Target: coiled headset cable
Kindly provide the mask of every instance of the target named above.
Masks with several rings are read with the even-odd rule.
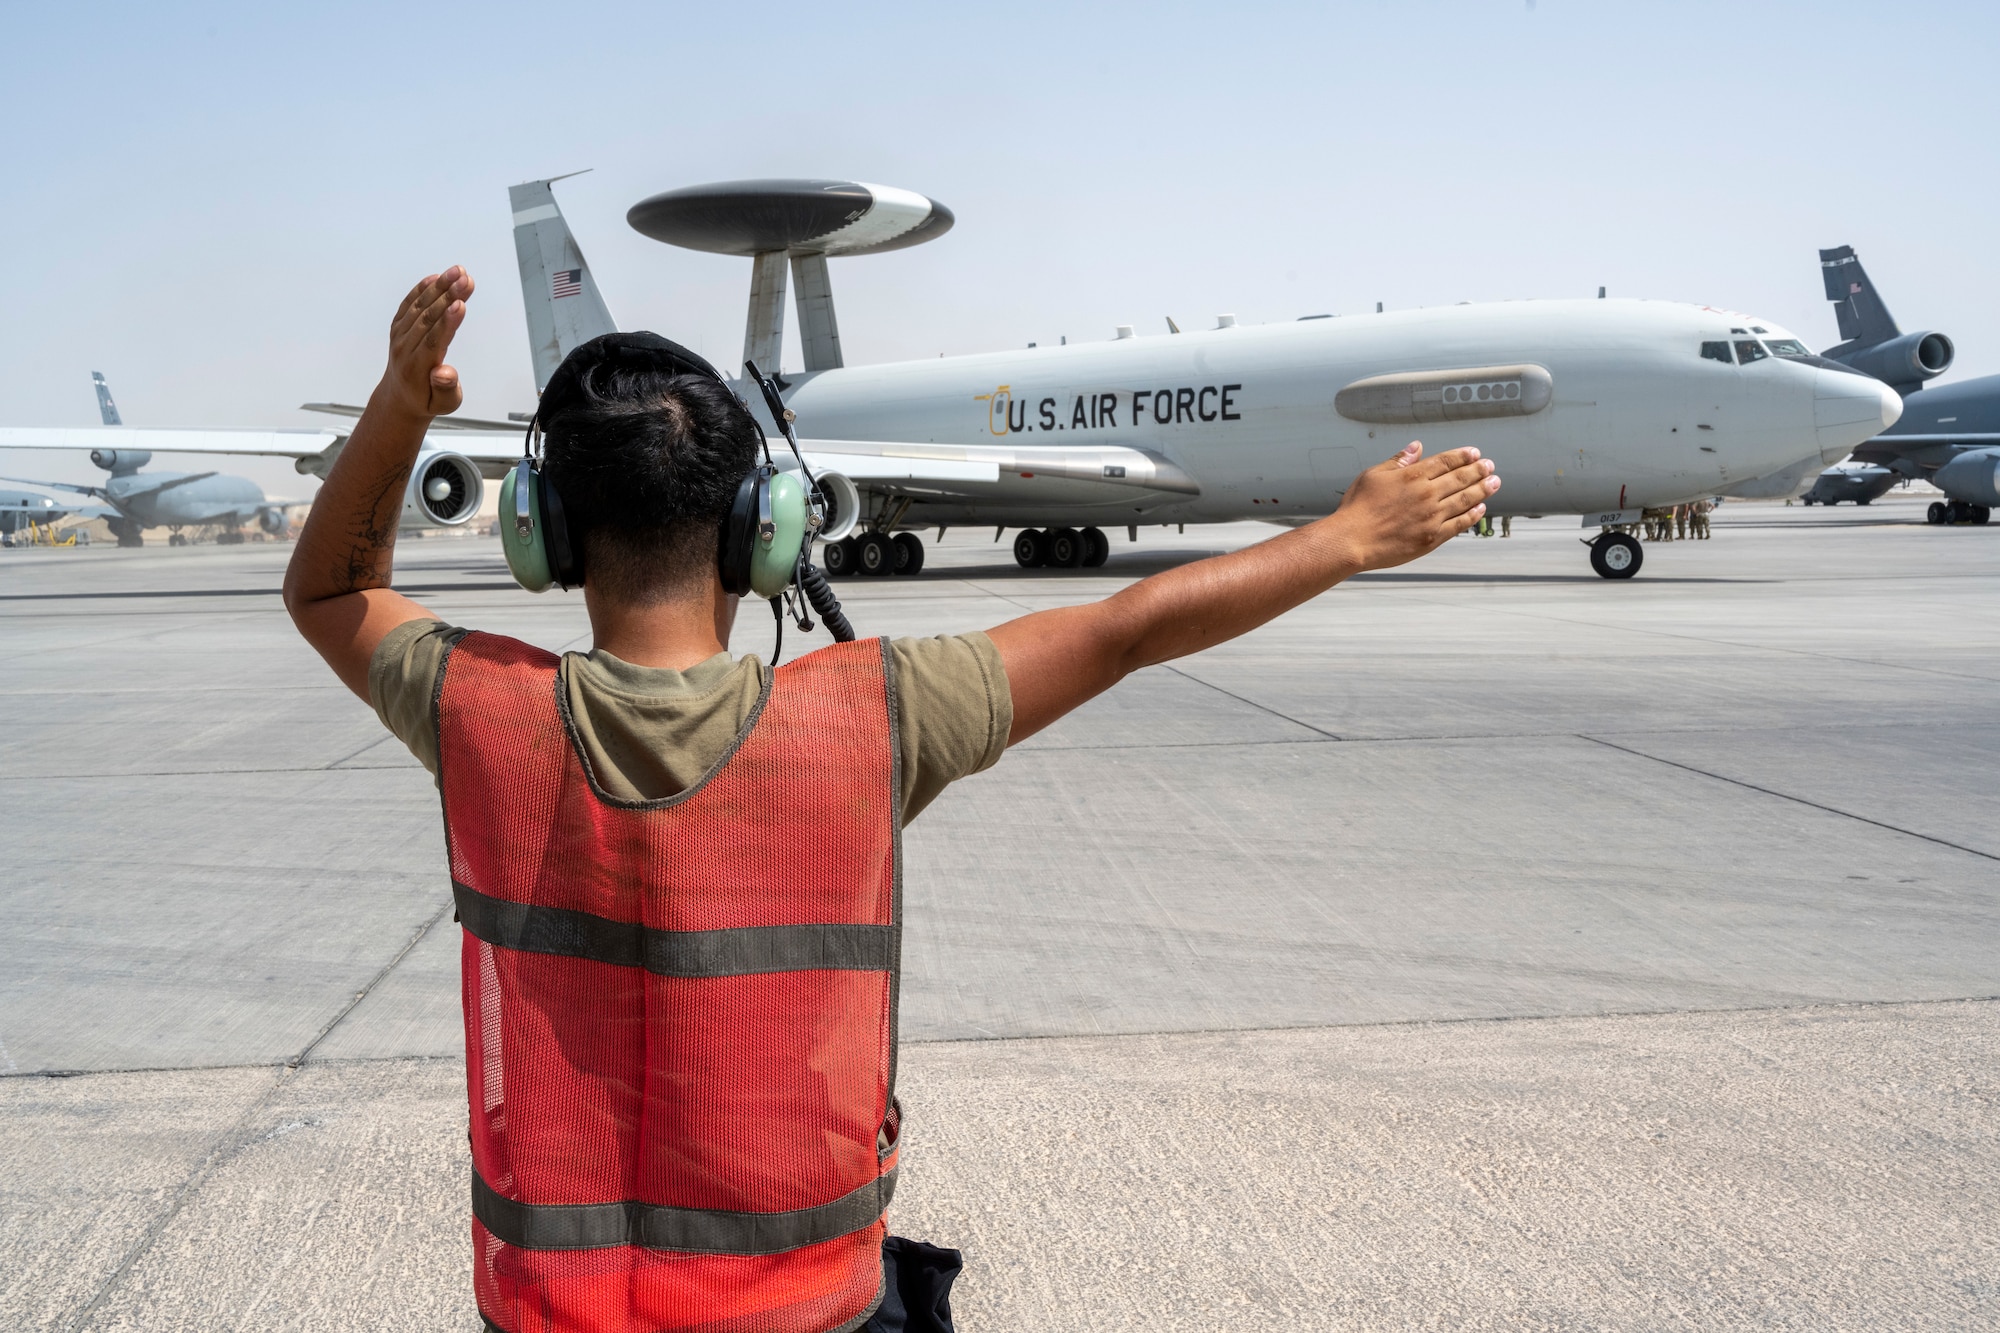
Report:
[[[743,365],[748,376],[759,385],[768,411],[786,439],[805,480],[810,501],[809,534],[802,545],[794,579],[796,588],[822,621],[837,642],[851,642],[857,637],[824,573],[811,560],[812,537],[823,527],[826,501],[819,484],[805,461],[794,429],[795,415],[784,403],[775,383],[748,359]],[[798,629],[808,633],[814,626],[803,605],[791,607]],[[783,609],[780,604],[791,600],[789,592],[771,600],[778,623],[779,649],[782,643]]]

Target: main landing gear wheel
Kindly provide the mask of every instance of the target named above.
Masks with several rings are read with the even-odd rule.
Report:
[[[1081,534],[1074,529],[1065,527],[1051,530],[1047,533],[1048,565],[1057,568],[1080,568],[1086,554]]]
[[[1082,531],[1085,551],[1082,563],[1085,568],[1100,568],[1107,562],[1110,549],[1110,540],[1099,528],[1089,527]]]
[[[893,539],[895,557],[893,573],[902,576],[914,576],[922,570],[925,558],[925,550],[921,537],[914,532],[903,532],[895,535]]]
[[[1018,533],[1013,545],[1013,552],[1018,564],[1023,568],[1031,569],[1041,567],[1049,563],[1049,543],[1047,534],[1038,529],[1024,529]]]
[[[1992,512],[1991,507],[1954,500],[1946,502],[1932,502],[1927,511],[1927,521],[1934,524],[1957,525],[1984,525],[1990,522]]]
[[[858,562],[858,541],[851,536],[841,540],[824,544],[821,553],[821,563],[826,573],[832,577],[842,577],[854,573]]]
[[[885,576],[893,572],[897,558],[893,543],[888,535],[880,532],[870,532],[859,537],[856,563],[858,572],[871,576]]]
[[[1593,569],[1599,576],[1609,579],[1629,579],[1638,573],[1643,562],[1643,548],[1637,540],[1624,533],[1611,532],[1603,534],[1591,543],[1590,563]]]
[[[168,541],[169,546],[187,546],[189,543],[187,538],[182,534],[175,532],[170,534]]]

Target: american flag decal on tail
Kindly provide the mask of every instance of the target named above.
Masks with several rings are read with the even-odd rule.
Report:
[[[554,299],[578,296],[582,290],[583,269],[571,269],[553,272],[551,283],[551,294]]]

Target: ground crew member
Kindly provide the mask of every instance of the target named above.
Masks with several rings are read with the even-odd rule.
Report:
[[[1685,504],[1679,504],[1674,507],[1674,516],[1675,536],[1676,540],[1686,540],[1689,534],[1688,526],[1689,520],[1689,506]]]
[[[1710,521],[1709,517],[1712,507],[1711,502],[1705,499],[1695,502],[1690,508],[1690,527],[1693,534],[1698,540],[1708,540],[1710,535]]]
[[[1255,546],[1143,579],[1104,601],[1029,614],[980,634],[836,644],[775,669],[727,650],[739,599],[724,590],[718,544],[761,438],[751,416],[704,361],[652,334],[610,334],[575,349],[542,395],[543,477],[565,510],[594,648],[557,656],[505,635],[452,629],[390,586],[393,549],[408,476],[431,421],[461,405],[460,377],[443,361],[474,284],[455,267],[416,285],[393,317],[388,368],[314,503],[285,578],[285,601],[300,632],[438,778],[462,945],[472,1149],[473,1289],[486,1327],[506,1332],[737,1329],[773,1333],[950,1329],[947,1293],[958,1255],[886,1235],[902,1114],[894,1094],[902,826],[943,790],[1132,672],[1242,635],[1358,572],[1411,561],[1479,522],[1498,479],[1470,448],[1424,459],[1420,444],[1359,475],[1336,514]]]

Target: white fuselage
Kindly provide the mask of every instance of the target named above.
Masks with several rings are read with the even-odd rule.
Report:
[[[926,496],[920,484],[896,488],[915,500],[906,523],[1103,524],[1283,519],[1330,513],[1355,473],[1419,438],[1431,452],[1472,444],[1495,461],[1506,484],[1493,505],[1497,514],[1577,513],[1677,503],[1813,460],[1835,461],[1894,419],[1901,402],[1876,382],[1775,355],[1743,365],[1703,357],[1703,343],[1788,338],[1777,326],[1726,311],[1669,302],[1585,300],[1472,305],[1265,325],[834,370],[795,377],[787,398],[803,435],[819,439],[1024,447],[1126,446],[1156,451],[1199,482],[1200,496],[1162,494],[1102,483],[1001,472],[997,480]],[[1540,366],[1553,380],[1552,401],[1531,415],[1410,425],[1349,420],[1334,409],[1339,390],[1369,376],[1521,364]]]

